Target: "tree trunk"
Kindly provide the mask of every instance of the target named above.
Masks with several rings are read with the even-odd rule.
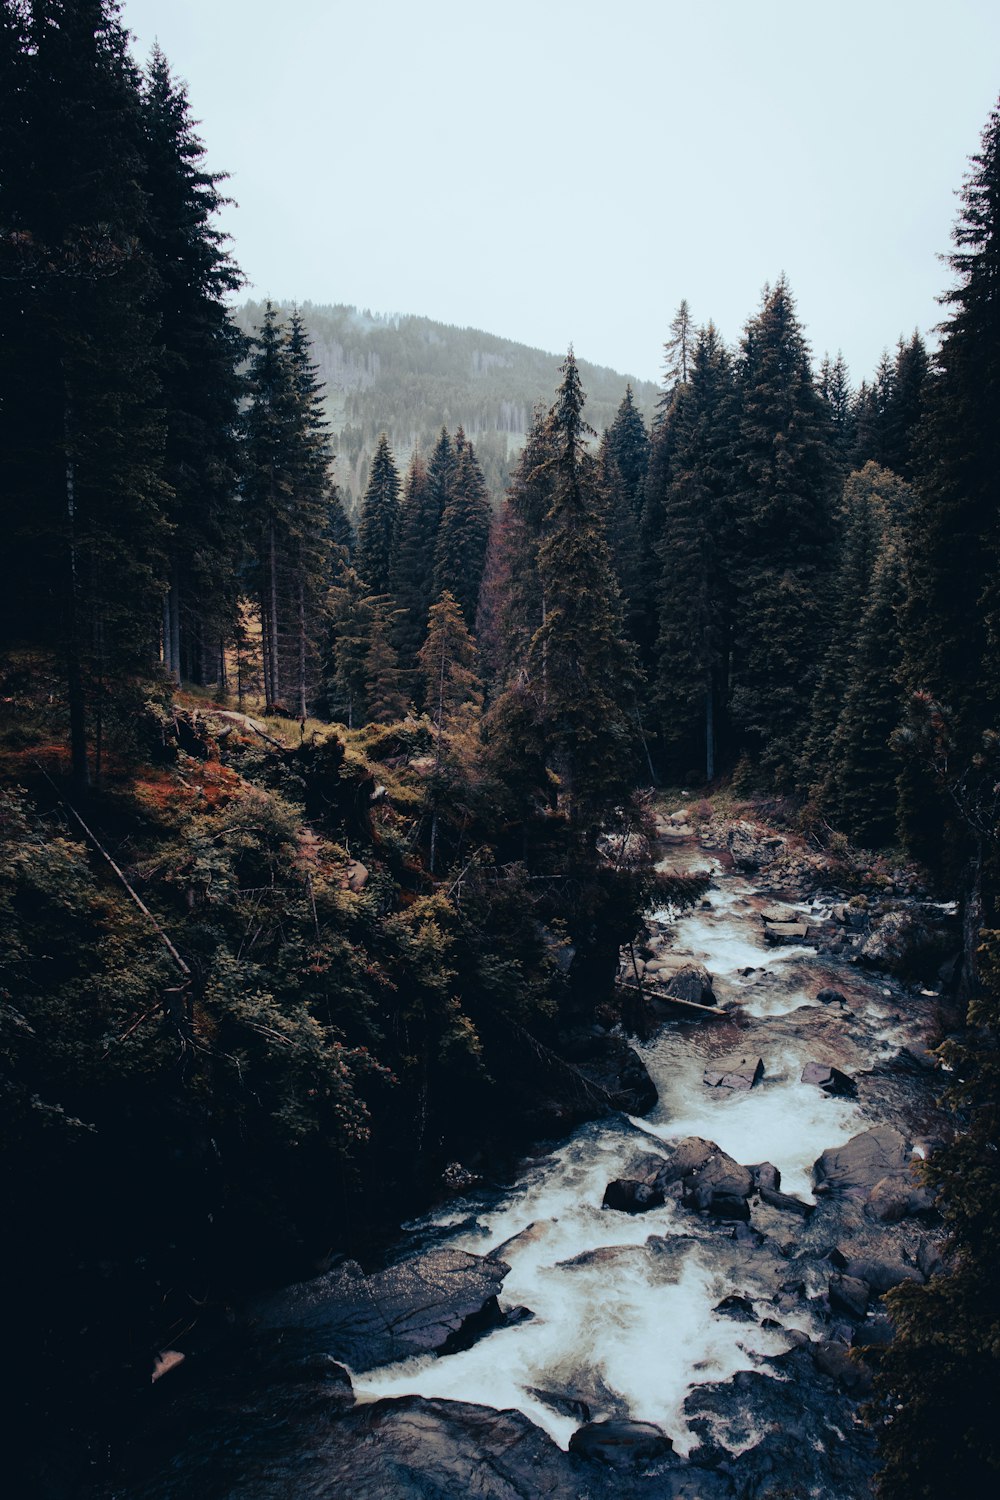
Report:
[[[71,405],[67,398],[64,409],[65,485],[68,525],[68,578],[67,681],[72,779],[77,788],[85,791],[90,783],[87,748],[85,695],[79,645],[80,611],[76,537],[75,468],[70,448],[70,437],[72,418]]]

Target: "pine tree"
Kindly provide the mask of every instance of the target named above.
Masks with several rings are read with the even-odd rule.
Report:
[[[0,484],[16,523],[5,537],[4,606],[10,633],[55,645],[67,678],[73,775],[81,786],[88,782],[91,737],[99,772],[105,710],[121,697],[130,676],[148,672],[154,659],[166,565],[168,491],[160,475],[163,434],[156,353],[158,276],[142,246],[150,224],[143,186],[145,143],[139,82],[113,0],[40,0],[29,9],[5,7],[3,37],[14,98],[4,105],[13,133],[0,144],[0,176],[4,189],[3,383],[0,392]]]
[[[663,572],[658,601],[659,630],[654,688],[662,746],[669,774],[683,778],[703,768],[706,781],[714,777],[717,748],[725,745],[729,672],[733,646],[734,566],[735,541],[732,522],[733,452],[737,424],[732,362],[712,323],[697,336],[687,384],[679,389],[670,414],[672,460],[663,501],[663,535],[657,550]]]
[[[434,591],[437,598],[447,592],[459,603],[468,629],[474,629],[480,588],[485,564],[491,517],[488,495],[472,444],[463,436],[456,442],[457,460],[448,501],[442,516],[436,539],[434,576]]]
[[[330,627],[330,640],[324,684],[324,697],[331,716],[345,722],[348,728],[358,727],[367,721],[368,661],[376,609],[375,600],[368,594],[364,582],[353,567],[344,566],[329,592],[327,604]]]
[[[377,596],[366,601],[370,610],[367,647],[364,657],[365,696],[369,720],[374,723],[390,723],[401,719],[407,711],[408,701],[404,675],[400,670],[398,654],[393,644],[392,601],[384,596]]]
[[[907,545],[907,599],[902,616],[905,651],[902,677],[908,692],[947,708],[952,737],[951,762],[957,773],[971,766],[982,749],[982,736],[1000,724],[1000,531],[996,499],[996,477],[1000,469],[1000,308],[995,290],[1000,274],[1000,109],[992,111],[964,187],[951,264],[958,282],[943,298],[951,313],[943,327],[934,380],[927,383],[916,500]],[[910,845],[928,862],[967,862],[970,900],[977,904],[983,851],[957,822],[948,800],[936,798],[924,772],[914,763],[903,778],[901,815]]]
[[[391,579],[392,591],[398,611],[395,640],[402,670],[411,672],[415,669],[417,653],[426,635],[428,613],[432,598],[435,551],[440,520],[440,513],[427,468],[419,452],[415,450],[407,475],[400,514],[398,538]]]
[[[899,760],[889,741],[901,718],[902,698],[898,680],[902,652],[898,615],[903,596],[903,540],[913,493],[897,475],[870,462],[846,481],[843,502],[844,520],[839,562],[833,585],[830,644],[819,675],[800,777],[826,818],[864,844],[876,847],[892,839]]]
[[[387,434],[382,432],[372,461],[366,490],[361,509],[356,557],[356,565],[370,592],[377,595],[388,594],[391,590],[393,565],[399,520],[399,475],[389,446]]]
[[[553,455],[547,466],[551,500],[536,561],[542,596],[542,622],[528,649],[537,705],[551,768],[559,778],[560,796],[573,823],[592,842],[601,818],[629,793],[634,773],[634,730],[629,714],[635,683],[635,662],[624,638],[620,601],[602,528],[593,462],[586,453],[587,426],[583,419],[584,396],[572,350],[562,366],[563,379],[552,411],[549,438]]]
[[[664,345],[664,385],[668,391],[678,384],[686,383],[689,376],[697,333],[687,300],[683,298],[669,327],[669,337]]]
[[[929,360],[925,345],[916,330],[907,344],[900,338],[895,364],[892,394],[885,415],[884,449],[886,466],[908,480],[912,480],[917,469],[919,432],[924,410],[925,388],[929,373]]]
[[[427,638],[419,654],[425,706],[433,727],[434,767],[429,789],[432,813],[428,864],[432,874],[436,869],[440,812],[443,803],[454,800],[459,783],[474,762],[478,749],[478,726],[483,697],[478,671],[477,652],[458,601],[446,591],[430,609]]]
[[[246,355],[246,342],[232,321],[224,298],[242,283],[213,220],[224,201],[218,187],[225,177],[203,169],[204,149],[195,132],[184,87],[173,78],[163,52],[154,47],[144,91],[145,165],[144,187],[148,197],[148,225],[143,239],[161,282],[155,304],[158,316],[159,376],[165,423],[164,476],[172,488],[169,588],[164,600],[163,662],[175,680],[216,681],[224,672],[224,643],[234,636],[242,559],[238,499],[239,365]]]
[[[640,640],[645,609],[645,593],[640,554],[640,531],[644,487],[649,457],[649,439],[641,414],[635,406],[632,389],[629,385],[615,418],[602,439],[599,465],[607,515],[607,534],[619,589],[623,599],[626,623],[633,638]]]
[[[827,355],[822,362],[818,387],[820,394],[826,405],[831,423],[833,448],[842,466],[848,466],[857,443],[854,396],[851,389],[848,369],[842,354],[839,350],[836,358],[832,363]]]
[[[832,558],[832,493],[835,475],[829,440],[829,418],[813,383],[807,347],[785,279],[765,293],[762,309],[745,331],[737,374],[741,406],[736,453],[741,478],[735,497],[739,547],[734,648],[732,713],[751,772],[781,790],[791,785],[812,700],[818,663],[825,648],[827,584]]]

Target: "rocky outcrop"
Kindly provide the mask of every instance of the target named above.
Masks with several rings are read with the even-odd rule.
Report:
[[[828,1095],[842,1097],[850,1097],[857,1093],[855,1081],[833,1065],[811,1061],[804,1067],[801,1077],[802,1082],[816,1086]]]
[[[765,1070],[763,1060],[759,1057],[735,1057],[717,1061],[713,1067],[705,1071],[702,1079],[706,1085],[736,1091],[746,1091],[752,1089],[764,1076]]]
[[[359,1372],[412,1355],[440,1351],[459,1338],[463,1329],[482,1332],[503,1322],[496,1299],[509,1268],[504,1262],[451,1249],[436,1249],[367,1276],[356,1262],[348,1261],[315,1280],[294,1286],[259,1302],[250,1311],[257,1328],[297,1332],[303,1352],[317,1349]]]
[[[674,972],[665,985],[665,993],[672,997],[707,1006],[717,1005],[712,979],[704,965],[692,962],[685,964]]]

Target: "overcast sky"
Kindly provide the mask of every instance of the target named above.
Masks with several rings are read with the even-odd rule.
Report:
[[[926,335],[942,315],[936,301],[951,275],[937,257],[949,249],[959,187],[1000,88],[1000,0],[534,0],[123,0],[141,60],[156,38],[188,88],[212,169],[229,171],[236,204],[224,218],[251,294],[415,313],[484,329],[560,353],[572,341],[579,356],[657,380],[667,324],[684,296],[699,323],[711,317],[730,341],[757,307],[763,284],[786,272],[816,356],[842,348],[856,382],[871,373],[883,348],[918,326]]]

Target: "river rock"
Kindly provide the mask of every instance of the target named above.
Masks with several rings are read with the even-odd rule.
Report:
[[[908,1217],[934,1211],[934,1196],[928,1189],[915,1181],[911,1172],[904,1175],[886,1176],[873,1186],[865,1207],[866,1215],[882,1223],[897,1223]]]
[[[845,1276],[863,1280],[875,1295],[880,1296],[906,1281],[912,1281],[919,1284],[924,1281],[924,1277],[916,1266],[909,1265],[898,1259],[877,1259],[866,1257],[846,1257],[842,1269]]]
[[[749,1166],[747,1170],[751,1172],[754,1190],[759,1191],[763,1188],[774,1190],[780,1189],[781,1181],[780,1170],[770,1162]]]
[[[803,941],[809,934],[809,926],[805,922],[799,921],[770,923],[765,925],[765,938],[769,945],[775,946],[786,943],[797,943]]]
[[[818,991],[815,997],[818,1003],[826,1005],[835,1004],[842,1006],[846,1005],[846,999],[842,992],[830,987],[825,987]]]
[[[686,963],[673,974],[666,986],[666,994],[676,998],[708,1006],[714,1006],[716,1002],[712,979],[707,970],[699,963]]]
[[[510,1266],[499,1260],[452,1249],[437,1249],[369,1275],[354,1261],[347,1261],[319,1278],[287,1289],[254,1305],[250,1314],[259,1328],[300,1331],[305,1348],[319,1349],[359,1372],[412,1355],[453,1347],[465,1326],[471,1335],[503,1324],[496,1299]]]
[[[857,1399],[863,1399],[872,1393],[872,1371],[844,1345],[833,1341],[826,1341],[814,1345],[811,1351],[814,1364],[819,1371],[837,1381],[841,1388]]]
[[[860,950],[860,958],[869,964],[903,975],[912,971],[920,954],[931,944],[932,938],[927,928],[912,911],[902,909],[889,912],[879,918]]]
[[[810,1217],[815,1211],[816,1205],[810,1204],[795,1196],[766,1186],[759,1189],[762,1202],[779,1211],[790,1212],[804,1218]]]
[[[749,1220],[749,1211],[745,1201],[753,1190],[753,1179],[750,1170],[739,1164],[714,1143],[698,1138],[685,1138],[677,1144],[657,1173],[654,1181],[657,1188],[668,1194],[675,1184],[679,1184],[682,1204],[686,1207],[706,1212],[718,1218]]]
[[[617,1179],[609,1183],[605,1191],[602,1206],[617,1211],[632,1214],[641,1213],[661,1205],[665,1202],[663,1190],[647,1183],[633,1179]]]
[[[652,1423],[612,1419],[586,1423],[570,1437],[569,1450],[571,1454],[608,1464],[615,1468],[629,1468],[665,1457],[673,1451],[673,1442],[660,1428]]]
[[[739,1091],[752,1089],[764,1076],[764,1064],[762,1058],[744,1057],[718,1061],[715,1067],[705,1071],[703,1080],[705,1084],[711,1087],[720,1087]]]
[[[829,1095],[843,1097],[856,1095],[856,1086],[853,1079],[832,1065],[811,1061],[805,1065],[801,1077],[803,1083],[815,1085]]]
[[[773,904],[761,910],[759,915],[765,924],[776,924],[795,922],[800,918],[793,907],[777,904]]]
[[[813,1167],[813,1179],[817,1193],[841,1193],[848,1197],[863,1201],[868,1198],[876,1184],[888,1176],[900,1175],[907,1169],[910,1159],[908,1144],[900,1132],[889,1126],[881,1126],[854,1136],[844,1145],[824,1151]]]
[[[870,1288],[863,1279],[838,1272],[828,1280],[828,1294],[831,1308],[859,1322],[866,1316],[870,1298]]]
[[[745,871],[755,871],[772,862],[784,848],[784,840],[779,837],[767,835],[749,823],[741,820],[731,826],[727,833],[727,845],[736,868]]]

